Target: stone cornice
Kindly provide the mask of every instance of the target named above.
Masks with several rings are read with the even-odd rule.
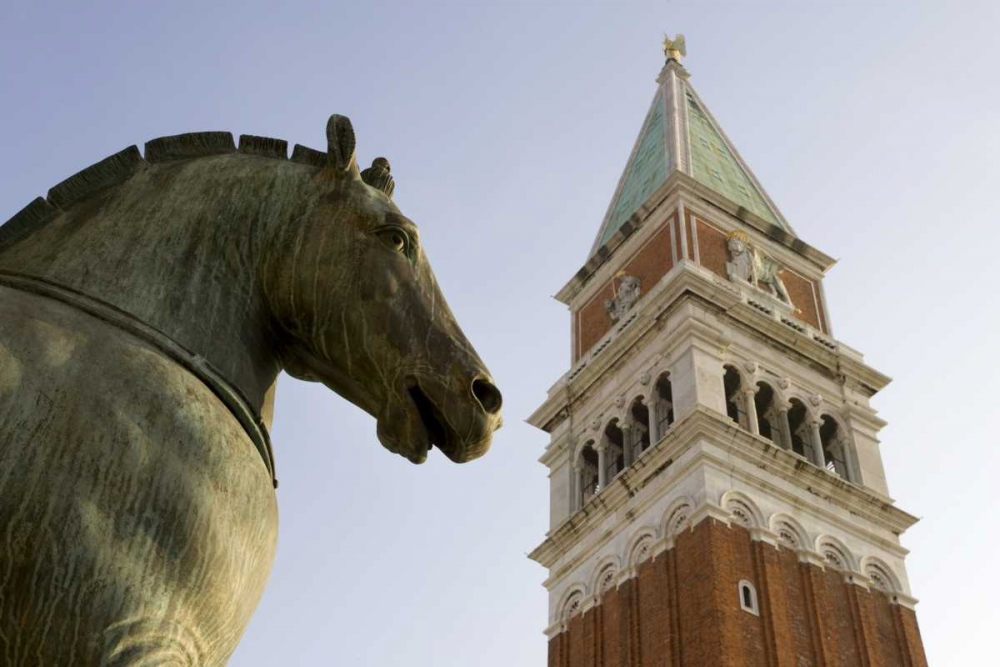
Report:
[[[891,378],[864,364],[857,353],[804,326],[797,328],[752,306],[736,286],[689,262],[682,262],[675,267],[646,295],[635,305],[633,316],[613,328],[584,355],[571,370],[552,387],[545,402],[528,418],[527,422],[549,433],[566,418],[574,405],[587,397],[595,385],[607,380],[607,371],[630,355],[639,340],[663,327],[670,315],[691,301],[701,304],[702,309],[726,316],[743,330],[759,338],[764,342],[805,360],[813,366],[825,368],[829,376],[868,396],[872,395],[886,386]],[[726,335],[695,317],[690,322],[682,321],[673,331],[661,347],[668,347],[687,335],[693,337],[705,344],[725,347],[728,343]]]
[[[703,202],[728,217],[743,222],[775,242],[806,259],[824,274],[837,261],[792,234],[751,212],[680,171],[674,170],[665,181],[607,242],[596,249],[586,263],[575,275],[554,297],[568,306],[600,267],[609,261],[615,254],[633,246],[632,239],[636,231],[648,223],[651,217],[665,200],[675,195]]]
[[[545,541],[529,554],[530,558],[551,570],[588,535],[600,535],[552,573],[550,578],[557,578],[583,561],[612,536],[612,532],[599,530],[601,523],[632,501],[628,514],[637,514],[663,494],[639,494],[653,479],[665,471],[677,479],[698,465],[721,466],[757,485],[765,485],[769,494],[783,496],[790,502],[801,504],[801,499],[771,485],[761,475],[753,479],[735,471],[731,457],[735,456],[803,491],[862,519],[898,535],[917,522],[917,518],[893,506],[892,500],[869,489],[852,484],[824,470],[811,465],[795,454],[776,447],[769,441],[740,429],[725,417],[705,408],[700,407],[672,427],[662,439],[578,511],[549,533]],[[817,502],[811,504],[810,511],[845,531],[858,533],[865,540],[902,554],[906,551],[878,534],[861,530]],[[701,438],[709,445],[690,452],[692,446]],[[665,492],[669,485],[660,484],[656,487]]]

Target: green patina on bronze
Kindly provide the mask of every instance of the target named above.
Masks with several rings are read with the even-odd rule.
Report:
[[[378,440],[415,463],[423,461],[432,445],[458,463],[484,454],[500,421],[500,394],[449,310],[427,263],[416,227],[393,204],[388,162],[381,158],[361,176],[354,157],[354,134],[348,119],[335,115],[328,124],[326,153],[296,146],[289,161],[285,141],[244,135],[237,147],[228,133],[200,133],[150,141],[143,157],[133,146],[63,182],[0,228],[0,660],[4,665],[222,665],[229,659],[260,597],[274,556],[277,516],[267,429],[276,376],[282,369],[301,379],[320,381],[377,418]]]

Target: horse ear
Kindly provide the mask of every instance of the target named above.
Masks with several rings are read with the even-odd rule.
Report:
[[[354,163],[356,142],[354,130],[351,121],[345,116],[334,114],[329,119],[326,130],[328,142],[328,162],[336,171],[348,171]]]

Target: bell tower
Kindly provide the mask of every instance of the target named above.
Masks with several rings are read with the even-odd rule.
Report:
[[[549,667],[926,666],[899,536],[917,521],[889,497],[877,436],[884,423],[868,401],[890,381],[834,335],[822,283],[834,260],[798,237],[695,91],[683,64],[684,42],[680,36],[663,44],[666,59],[649,109],[586,263],[557,295],[572,316],[572,364],[528,421],[552,436],[541,459],[550,476],[550,531],[530,557],[547,568]]]

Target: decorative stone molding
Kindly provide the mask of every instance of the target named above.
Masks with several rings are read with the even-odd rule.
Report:
[[[903,588],[893,569],[877,557],[869,556],[859,560],[839,539],[827,534],[820,535],[813,542],[797,519],[777,511],[765,522],[757,505],[747,495],[734,490],[722,495],[721,507],[706,503],[697,509],[699,514],[719,518],[716,514],[726,512],[732,524],[747,526],[754,540],[770,536],[768,543],[795,550],[801,562],[842,572],[845,581],[867,589],[876,589],[890,595],[892,602],[913,608],[916,601],[903,593]],[[663,514],[660,530],[648,525],[637,529],[627,542],[623,554],[613,553],[594,560],[592,567],[576,573],[577,581],[569,586],[558,605],[550,636],[562,630],[571,617],[599,603],[604,594],[623,579],[636,576],[639,565],[654,556],[674,546],[673,537],[691,525],[689,517],[697,505],[689,496],[683,496],[674,500]],[[714,506],[714,511],[704,511]]]
[[[690,517],[696,504],[689,497],[685,496],[674,501],[664,514],[664,518],[662,530],[663,534],[666,538],[671,539],[684,530],[690,528]]]
[[[798,551],[809,548],[811,543],[809,539],[808,534],[796,520],[786,514],[776,513],[769,519],[769,524],[772,532],[776,534],[778,543],[783,546]]]
[[[653,555],[653,548],[656,537],[653,529],[647,528],[638,532],[630,549],[628,561],[630,568],[635,568],[643,562]]]
[[[727,508],[731,515],[733,521],[738,524],[746,528],[750,529],[754,527],[752,518],[749,509],[744,505],[738,501],[732,501]]]
[[[598,574],[593,586],[595,596],[598,600],[608,591],[616,585],[619,572],[619,568],[615,561],[601,565],[598,569]]]
[[[648,386],[652,379],[651,373],[647,371],[642,374],[639,379],[639,383],[643,386]]]
[[[754,501],[744,494],[736,491],[728,491],[722,497],[719,504],[729,513],[731,521],[750,529],[762,528],[766,525],[760,511]]]
[[[583,605],[585,597],[585,592],[581,587],[577,587],[569,594],[563,603],[560,617],[564,622],[569,620],[574,616],[583,611]]]
[[[823,559],[825,566],[846,572],[857,572],[857,568],[851,553],[849,549],[841,542],[832,536],[826,535],[821,535],[816,540],[816,550]]]
[[[900,587],[897,579],[891,568],[890,568],[882,561],[874,557],[867,557],[862,560],[862,573],[870,580],[872,587],[887,593],[895,593],[899,591]]]
[[[643,537],[651,536],[651,556],[673,547],[675,535],[706,518],[712,518],[724,524],[738,525],[726,503],[731,500],[746,499],[759,528],[751,529],[751,537],[784,548],[794,548],[802,562],[854,574],[860,586],[873,578],[855,565],[862,554],[854,554],[840,539],[857,543],[859,536],[850,532],[843,535],[833,527],[824,529],[825,519],[808,531],[789,515],[771,510],[766,521],[761,517],[756,497],[751,499],[732,488],[716,502],[710,497],[675,496],[659,508],[655,515],[644,518],[639,531],[628,521],[619,522],[626,535],[598,528],[607,523],[609,516],[632,516],[633,511],[641,512],[642,497],[631,493],[649,473],[667,461],[673,461],[672,475],[680,472],[676,449],[696,438],[695,432],[716,441],[728,441],[737,459],[758,460],[760,440],[733,430],[733,425],[713,412],[697,411],[692,417],[679,423],[668,438],[647,452],[648,462],[637,468],[628,468],[603,491],[599,505],[590,504],[559,528],[532,555],[533,559],[559,571],[546,585],[553,591],[564,591],[567,584],[584,583],[591,596],[585,599],[585,606],[593,598],[595,578],[612,553],[620,559],[619,579],[634,576],[635,570],[630,561],[632,550]],[[844,493],[835,497],[841,501],[857,500],[848,504],[838,503],[839,507],[862,520],[899,521],[898,530],[903,531],[913,519],[887,505],[872,502],[872,496],[861,489],[833,482],[829,473],[789,463],[788,452],[769,448],[770,472],[790,481],[800,481],[807,475],[811,489],[827,497],[835,488]],[[594,551],[570,549],[581,534],[601,535],[593,545]],[[905,553],[873,549],[869,554],[882,556],[885,562],[896,563]],[[823,558],[832,551],[839,565]],[[689,461],[688,466],[707,460],[700,457]],[[816,525],[816,515],[806,514],[807,518]],[[897,590],[905,594],[905,584],[900,583]],[[560,608],[554,605],[554,618]],[[722,460],[710,459],[721,465]],[[727,458],[726,466],[734,461]],[[711,418],[700,421],[696,417]]]

